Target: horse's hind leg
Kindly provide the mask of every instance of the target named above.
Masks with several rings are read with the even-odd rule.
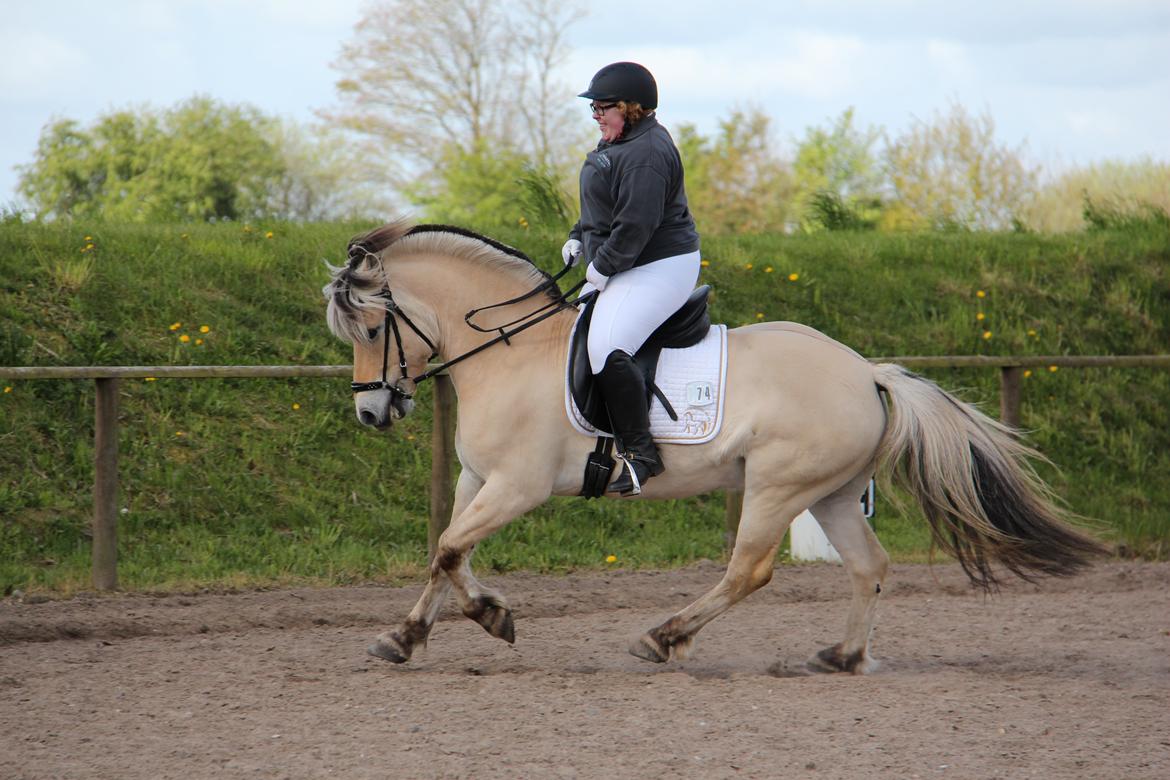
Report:
[[[882,590],[889,563],[889,558],[867,522],[859,499],[868,483],[868,472],[864,472],[842,489],[814,504],[810,510],[841,557],[852,584],[852,597],[843,641],[819,652],[809,663],[809,667],[817,671],[864,673],[873,669],[877,664],[869,656],[868,645],[879,595]]]
[[[792,487],[766,484],[754,484],[749,470],[742,512],[735,546],[724,577],[713,589],[660,625],[648,631],[633,642],[628,650],[635,656],[653,662],[665,662],[673,655],[682,658],[686,656],[697,632],[705,625],[752,592],[769,582],[772,576],[776,551],[790,522],[803,507],[800,496],[795,496]]]

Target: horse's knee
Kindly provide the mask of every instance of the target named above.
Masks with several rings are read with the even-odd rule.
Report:
[[[462,557],[462,552],[447,544],[441,539],[436,549],[436,553],[431,565],[431,572],[432,576],[438,576],[444,573],[449,573],[455,571],[461,565]]]

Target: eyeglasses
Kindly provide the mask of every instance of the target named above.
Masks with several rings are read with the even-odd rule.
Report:
[[[596,116],[602,114],[606,111],[611,108],[617,107],[620,104],[616,103],[603,104],[591,103],[589,105],[592,114]]]

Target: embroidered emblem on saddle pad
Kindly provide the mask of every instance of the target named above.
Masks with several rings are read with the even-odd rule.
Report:
[[[721,324],[711,326],[703,340],[693,346],[679,349],[662,349],[654,380],[673,408],[679,419],[673,420],[657,397],[652,399],[650,409],[651,433],[656,442],[675,444],[703,444],[714,438],[722,428],[727,360],[727,327]],[[566,411],[576,431],[596,437],[600,432],[585,420],[574,400],[567,376],[565,396]]]

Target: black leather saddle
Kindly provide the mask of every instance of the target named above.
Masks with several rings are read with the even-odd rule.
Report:
[[[645,402],[648,408],[655,396],[659,399],[672,419],[678,419],[666,398],[654,383],[659,356],[663,348],[685,348],[699,343],[709,332],[711,325],[708,309],[709,285],[704,285],[694,290],[684,305],[655,330],[635,355],[634,360],[646,378],[647,395]],[[571,339],[568,372],[572,397],[585,420],[600,432],[612,433],[609,415],[599,389],[595,383],[588,356],[587,335],[596,299],[596,294],[585,304],[586,308],[579,317]]]

